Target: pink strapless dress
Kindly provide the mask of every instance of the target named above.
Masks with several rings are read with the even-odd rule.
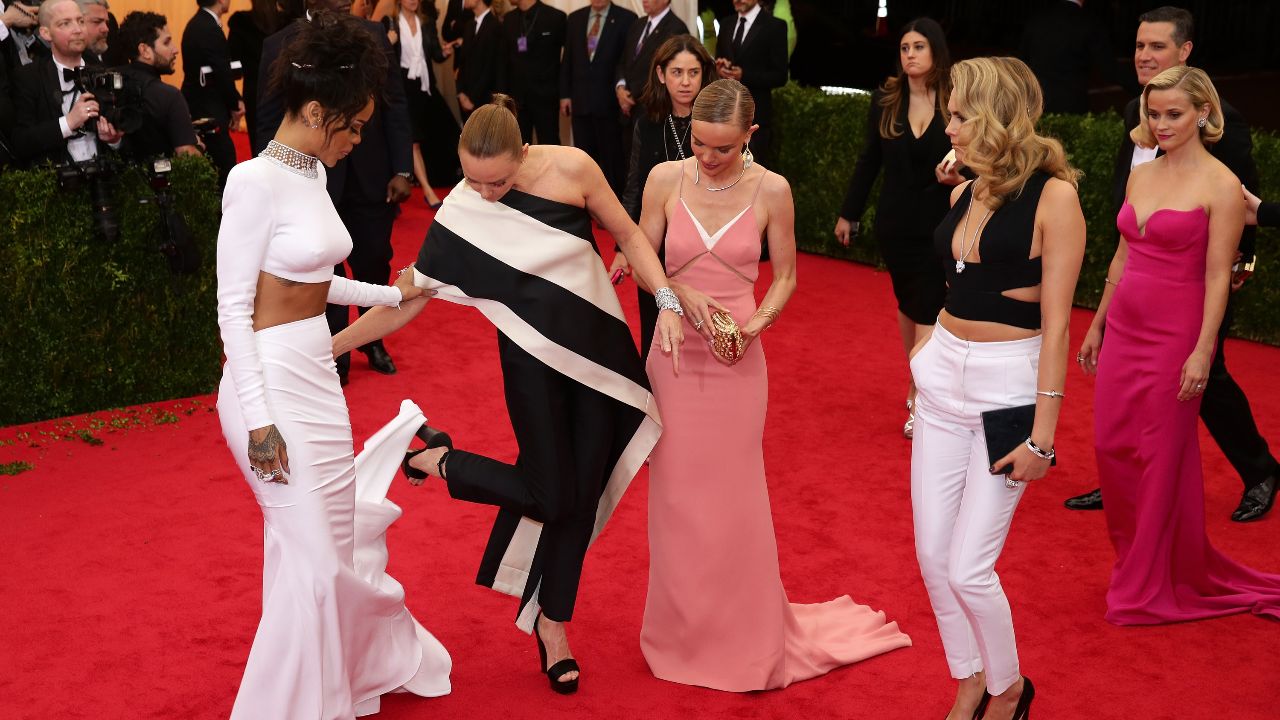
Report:
[[[1126,266],[1108,310],[1095,393],[1096,456],[1109,531],[1117,556],[1107,597],[1106,620],[1119,625],[1156,624],[1201,619],[1249,611],[1280,617],[1280,575],[1261,573],[1240,564],[1213,548],[1205,532],[1203,476],[1197,429],[1200,398],[1178,402],[1181,369],[1196,343],[1202,324],[1209,219],[1203,210],[1157,210],[1140,232],[1134,208],[1126,200],[1116,221],[1130,248]]]
[[[767,371],[761,342],[752,343],[742,361],[728,367],[715,359],[706,343],[687,328],[678,377],[673,373],[670,359],[660,352],[650,352],[647,370],[664,424],[662,435],[650,458],[649,532],[650,574],[641,638],[642,651],[654,675],[664,680],[728,691],[748,691],[779,688],[911,643],[883,613],[855,603],[847,596],[814,605],[790,604],[782,584],[764,470],[762,443],[767,403]],[[714,236],[709,236],[680,199],[667,227],[666,260],[669,274],[719,300],[742,325],[756,310],[753,291],[758,272],[761,238],[751,206]]]

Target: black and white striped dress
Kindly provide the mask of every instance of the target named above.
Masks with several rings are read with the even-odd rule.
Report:
[[[458,449],[450,454],[446,467],[449,491],[456,498],[500,507],[476,582],[522,599],[516,623],[529,632],[540,610],[557,622],[571,619],[583,557],[659,437],[660,421],[640,356],[595,245],[588,210],[511,189],[497,202],[488,202],[463,182],[451,191],[432,224],[415,267],[416,284],[438,292],[437,298],[478,308],[497,327],[507,404],[521,454],[513,466]]]

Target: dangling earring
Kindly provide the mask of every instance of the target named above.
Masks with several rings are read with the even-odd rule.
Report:
[[[752,166],[754,162],[753,154],[748,143],[744,148],[742,155],[744,171]]]
[[[1197,124],[1199,128],[1203,128],[1206,126],[1207,120],[1207,119],[1203,117],[1201,118],[1200,118]]]
[[[700,161],[695,164],[695,177],[694,184],[697,185],[700,183]]]

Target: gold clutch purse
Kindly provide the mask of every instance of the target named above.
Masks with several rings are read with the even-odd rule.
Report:
[[[746,343],[739,327],[731,315],[723,311],[714,311],[711,316],[712,341],[711,346],[714,353],[730,366],[741,360],[746,347]]]

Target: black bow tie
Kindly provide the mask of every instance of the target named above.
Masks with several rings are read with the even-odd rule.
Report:
[[[65,83],[73,83],[77,81],[77,69],[63,67],[62,70],[62,77]]]

